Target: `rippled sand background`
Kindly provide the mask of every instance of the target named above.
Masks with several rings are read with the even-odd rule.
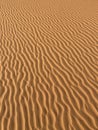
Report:
[[[0,130],[98,130],[98,0],[0,0]]]

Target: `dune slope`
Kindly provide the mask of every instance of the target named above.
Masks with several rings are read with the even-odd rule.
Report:
[[[84,0],[86,1],[80,0],[50,0],[39,0],[0,0],[0,130],[98,130],[98,0]]]

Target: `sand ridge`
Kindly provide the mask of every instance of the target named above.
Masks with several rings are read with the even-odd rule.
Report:
[[[98,8],[97,10],[98,1],[86,0],[87,1],[77,0],[74,1],[70,0],[53,0],[49,1],[41,0],[1,0],[0,3],[0,130],[98,130],[98,21]]]

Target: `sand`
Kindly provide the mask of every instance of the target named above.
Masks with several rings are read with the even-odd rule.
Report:
[[[98,0],[39,0],[0,0],[0,130],[98,130]]]

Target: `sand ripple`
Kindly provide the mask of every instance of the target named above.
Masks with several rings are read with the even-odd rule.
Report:
[[[98,8],[97,10],[98,1],[88,1],[90,2],[80,0],[78,1],[76,0],[73,2],[69,0],[46,1],[44,0],[39,1],[31,0],[22,0],[18,1],[14,0],[1,0],[0,3],[0,130],[98,130],[98,20]]]

